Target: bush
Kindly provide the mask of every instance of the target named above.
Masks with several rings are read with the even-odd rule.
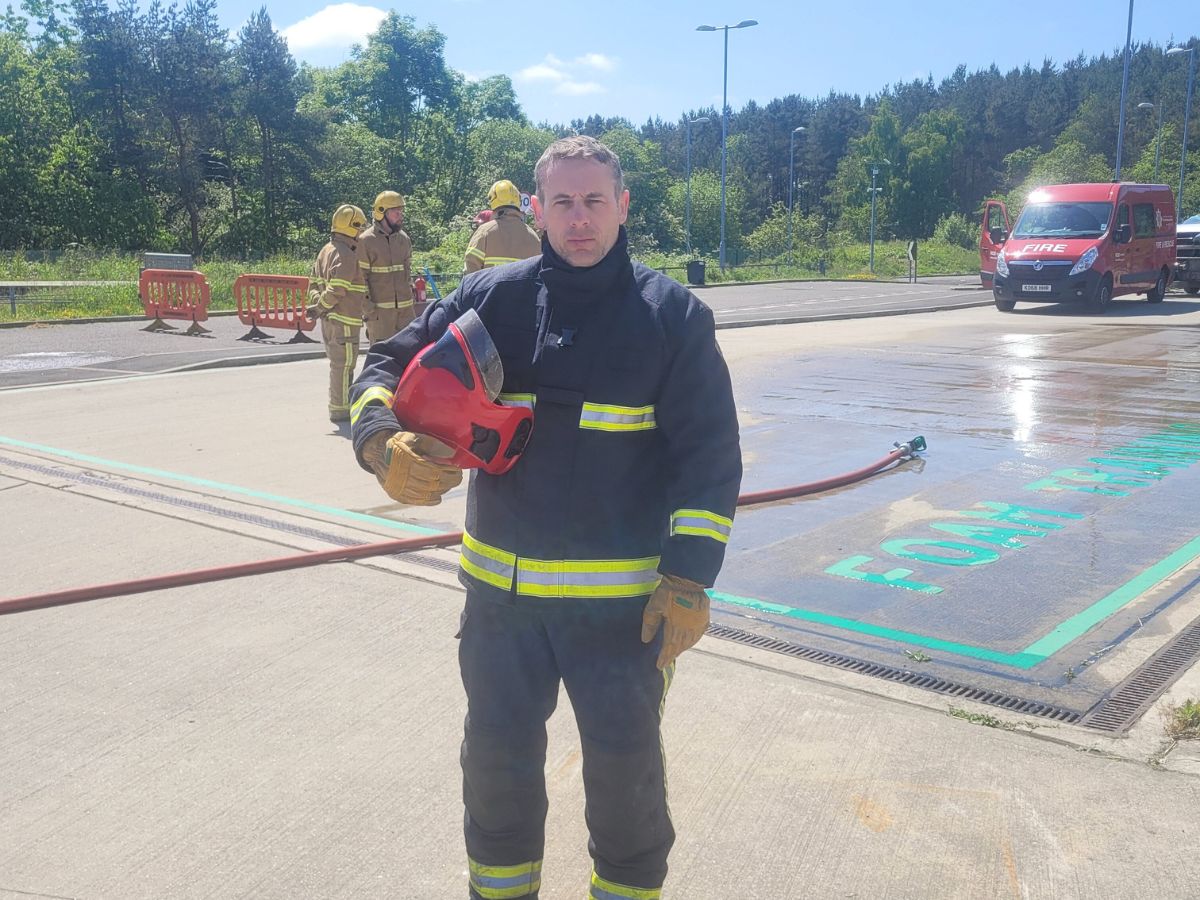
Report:
[[[960,213],[950,213],[939,221],[934,230],[933,239],[944,244],[970,249],[977,247],[979,238],[979,226]]]

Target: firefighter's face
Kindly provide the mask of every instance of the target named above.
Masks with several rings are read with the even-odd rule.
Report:
[[[570,266],[590,267],[602,260],[617,241],[620,226],[628,218],[629,190],[617,194],[614,179],[609,167],[590,159],[563,159],[556,162],[546,175],[541,191],[542,197],[534,196],[532,200],[537,226],[544,230],[552,247]]]
[[[392,229],[399,229],[403,222],[403,207],[394,207],[385,211],[384,216],[387,222]]]

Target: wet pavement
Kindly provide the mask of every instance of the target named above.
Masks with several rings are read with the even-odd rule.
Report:
[[[743,511],[720,585],[720,620],[737,628],[884,665],[897,666],[1084,714],[1130,671],[1130,662],[1108,663],[1117,647],[1198,583],[1193,574],[1180,585],[1170,579],[1200,557],[1195,511],[1200,495],[1200,352],[1196,347],[1196,304],[1179,304],[1169,311],[1189,319],[1176,327],[1169,312],[1152,324],[1133,321],[1148,308],[1129,303],[1121,320],[1045,314],[1014,318],[978,312],[974,329],[932,329],[925,340],[874,341],[855,350],[808,348],[738,381],[739,400],[748,414],[743,433],[748,459],[746,491],[829,477],[865,465],[887,452],[887,441],[925,435],[930,448],[921,459],[838,491]]]

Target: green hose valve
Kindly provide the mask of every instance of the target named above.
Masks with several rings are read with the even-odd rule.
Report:
[[[901,450],[903,458],[910,458],[917,453],[927,449],[927,445],[923,436],[919,435],[902,444],[895,441],[893,446],[897,449]]]

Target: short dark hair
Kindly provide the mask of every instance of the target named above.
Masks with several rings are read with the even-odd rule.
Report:
[[[567,159],[583,159],[595,161],[608,167],[613,175],[616,196],[620,197],[624,189],[623,174],[618,155],[604,144],[594,138],[584,135],[574,135],[554,141],[542,155],[535,166],[534,172],[537,194],[540,200],[544,201],[543,184],[550,170],[557,162]]]

